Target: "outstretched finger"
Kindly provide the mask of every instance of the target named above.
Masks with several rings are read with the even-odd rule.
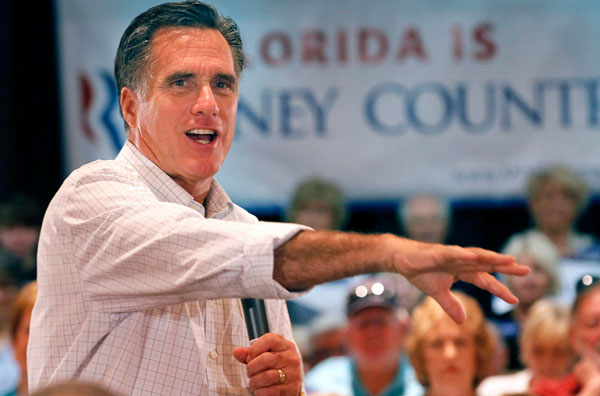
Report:
[[[467,247],[466,249],[474,253],[478,256],[479,261],[484,261],[489,264],[496,266],[509,266],[515,262],[515,258],[512,256],[503,254],[477,247]]]
[[[435,299],[439,303],[442,308],[456,323],[460,324],[464,323],[466,317],[466,313],[464,308],[461,302],[453,295],[451,291],[447,289],[433,295],[432,293],[431,297]]]
[[[496,272],[511,275],[527,275],[530,271],[529,267],[518,264],[515,260],[513,256],[506,255],[479,248],[471,247],[468,250],[478,255],[478,259],[476,265],[465,266],[465,272],[475,269],[475,272]]]
[[[510,291],[506,285],[505,285],[492,275],[488,273],[481,272],[467,275],[463,280],[472,283],[482,289],[486,290],[500,298],[510,304],[514,304],[518,303],[517,297]]]

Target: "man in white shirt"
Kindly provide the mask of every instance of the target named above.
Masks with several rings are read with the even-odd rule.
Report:
[[[483,250],[425,244],[388,235],[365,235],[309,230],[297,225],[261,222],[231,202],[214,178],[224,160],[233,140],[240,78],[245,59],[236,23],[219,15],[213,7],[197,2],[161,4],[136,17],[124,33],[116,56],[115,71],[122,114],[127,126],[127,142],[115,161],[96,161],[71,173],[55,196],[46,213],[40,239],[38,268],[39,298],[33,314],[28,354],[30,387],[34,389],[51,382],[76,378],[98,382],[126,395],[273,394],[298,396],[302,388],[301,361],[291,335],[289,320],[283,301],[316,284],[362,273],[387,271],[399,273],[439,301],[455,320],[464,320],[464,309],[448,290],[456,279],[468,280],[514,303],[512,293],[487,272],[527,273],[511,258]],[[271,331],[249,346],[239,297],[266,298]]]

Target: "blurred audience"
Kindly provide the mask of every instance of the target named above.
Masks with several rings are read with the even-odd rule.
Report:
[[[36,300],[38,291],[37,282],[33,281],[24,286],[19,292],[13,302],[10,313],[10,332],[14,356],[15,360],[18,364],[20,369],[20,381],[17,388],[4,395],[6,396],[28,396],[27,356],[27,348],[28,344],[30,323],[32,311]]]
[[[534,223],[533,228],[510,237],[506,245],[508,249],[512,244],[529,235],[537,235],[548,239],[555,247],[561,257],[574,257],[595,243],[595,238],[590,235],[582,234],[576,231],[575,224],[578,218],[586,207],[588,199],[588,187],[584,180],[572,170],[562,165],[555,165],[535,171],[529,178],[527,189],[529,209]]]
[[[464,306],[467,314],[466,321],[461,325],[456,324],[442,309],[436,301],[428,296],[412,313],[412,324],[406,340],[406,350],[419,381],[426,389],[425,396],[474,396],[476,387],[489,371],[489,366],[494,355],[495,348],[493,336],[490,332],[482,311],[476,300],[460,292],[453,293]]]
[[[407,199],[401,207],[399,213],[400,221],[406,236],[409,238],[425,242],[438,243],[445,243],[449,229],[451,213],[450,206],[447,201],[438,196],[429,194],[423,194],[421,195],[415,195]]]
[[[488,368],[488,371],[484,377],[504,374],[507,372],[510,358],[510,353],[505,340],[494,322],[487,320],[486,325],[493,340],[494,350],[493,357]]]
[[[36,279],[36,254],[42,216],[41,210],[37,204],[31,199],[22,195],[16,195],[11,199],[0,204],[0,270],[9,274],[22,284]]]
[[[533,305],[524,321],[519,339],[522,359],[527,369],[512,374],[493,376],[485,379],[477,389],[478,395],[485,396],[501,396],[509,394],[522,393],[527,394],[535,391],[536,387],[545,386],[550,383],[556,384],[560,383],[563,389],[573,389],[576,385],[573,380],[567,378],[575,361],[575,355],[569,344],[570,315],[568,309],[548,299],[542,299]]]
[[[452,209],[450,203],[442,196],[429,193],[414,194],[405,200],[398,212],[400,223],[406,237],[423,242],[436,243],[452,243],[450,233],[452,226]],[[486,317],[492,316],[492,295],[488,292],[466,282],[459,281],[453,285],[453,290],[458,290],[476,299],[482,308]],[[403,296],[410,311],[419,302],[423,295],[418,289],[398,275],[397,291]]]
[[[346,220],[346,203],[341,189],[333,182],[317,178],[310,178],[300,183],[296,188],[291,198],[289,207],[286,217],[287,221],[306,225],[317,230],[338,230],[342,228]]]
[[[19,289],[15,278],[8,273],[0,271],[0,395],[3,395],[17,388],[20,378],[20,369],[14,357],[9,326],[10,308]]]
[[[531,272],[525,276],[509,276],[503,277],[504,282],[519,300],[518,304],[511,306],[498,299],[494,298],[494,305],[496,312],[509,308],[509,310],[498,314],[493,320],[504,339],[510,353],[508,369],[513,370],[519,370],[523,368],[523,363],[519,358],[519,349],[518,341],[521,325],[526,317],[530,308],[540,299],[556,294],[559,288],[558,269],[558,263],[560,259],[556,250],[548,239],[536,233],[532,233],[515,240],[504,249],[503,253],[514,256],[519,263],[531,267]]]
[[[307,373],[305,379],[306,388],[310,395],[314,394],[375,396],[422,395],[422,389],[417,382],[412,369],[403,353],[404,336],[408,323],[408,315],[406,309],[402,308],[395,292],[393,283],[384,276],[374,276],[363,279],[362,283],[351,288],[347,301],[347,321],[345,335],[349,356],[332,357],[323,361]]]
[[[302,355],[305,373],[322,361],[330,357],[339,356],[344,356],[347,354],[345,342],[345,328],[344,324],[345,320],[342,313],[337,314],[333,312],[321,315],[316,319],[311,322],[308,338],[306,341],[307,345]]]
[[[448,235],[451,213],[450,206],[447,201],[440,197],[432,194],[418,194],[407,198],[399,208],[398,213],[399,221],[406,237],[412,239],[424,242],[439,243],[445,243]],[[404,306],[411,312],[414,307],[418,304],[423,297],[423,293],[400,275],[393,275],[396,282],[396,290],[402,301]]]
[[[328,327],[342,326],[344,321],[343,314],[345,306],[346,289],[353,281],[346,279],[331,282],[315,286],[305,295],[287,303],[294,334],[296,340],[304,358],[305,371],[318,361],[328,357],[327,351],[331,351],[335,356],[344,350],[343,338],[338,336],[340,331],[329,331],[321,335],[313,327],[313,322],[322,318],[327,318],[321,321],[329,321]],[[334,182],[314,177],[299,183],[290,199],[289,207],[285,217],[287,221],[305,225],[317,230],[341,230],[345,224],[347,210],[344,196],[340,188]],[[315,344],[327,338],[327,347]],[[339,323],[333,323],[330,319],[340,318]]]
[[[571,310],[571,326],[569,334],[572,346],[579,358],[573,371],[573,375],[578,385],[577,393],[571,393],[580,396],[600,395],[600,280],[594,279],[589,286],[582,288],[578,294]],[[546,392],[543,396],[551,394]]]

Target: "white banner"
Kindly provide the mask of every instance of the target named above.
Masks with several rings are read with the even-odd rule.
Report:
[[[528,172],[540,166],[560,162],[579,170],[596,192],[600,189],[600,3],[580,0],[568,1],[445,1],[279,0],[227,1],[213,2],[224,13],[238,22],[252,64],[243,75],[235,143],[217,178],[236,202],[251,207],[284,204],[298,181],[314,174],[337,181],[350,199],[362,201],[394,199],[411,192],[434,191],[456,198],[501,198],[521,196]],[[112,74],[115,53],[122,32],[137,14],[160,2],[136,0],[57,0],[57,8],[67,164],[68,171],[97,158],[113,158],[125,139]]]

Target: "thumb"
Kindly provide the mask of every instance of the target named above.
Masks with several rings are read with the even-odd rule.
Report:
[[[247,347],[235,347],[233,350],[233,354],[236,360],[237,360],[242,363],[247,364],[246,360],[249,353],[249,348]]]

